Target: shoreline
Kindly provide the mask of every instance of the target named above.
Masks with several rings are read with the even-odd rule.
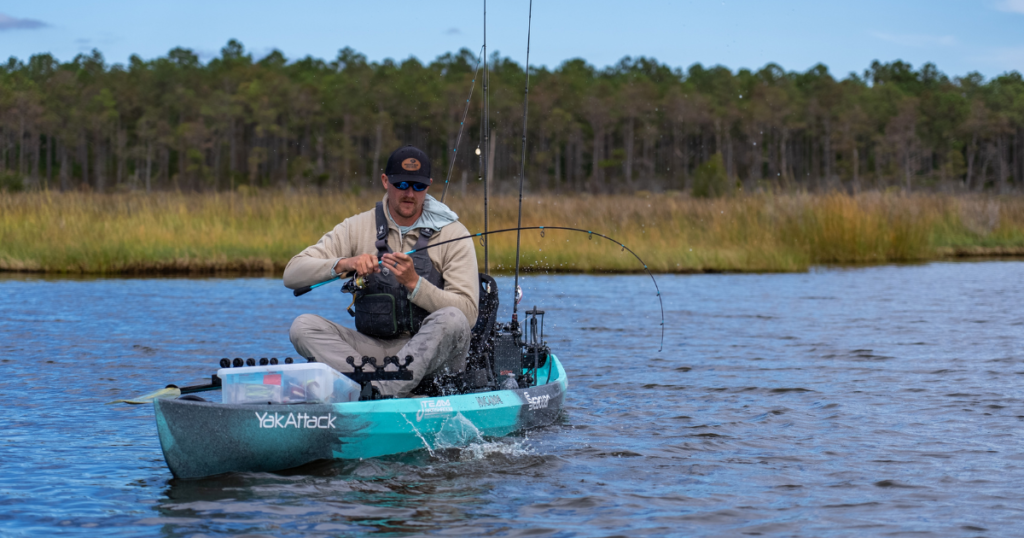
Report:
[[[236,263],[214,263],[207,265],[194,266],[192,261],[178,260],[153,266],[140,266],[118,271],[99,272],[79,271],[61,271],[37,268],[12,268],[0,259],[0,275],[8,274],[55,276],[110,277],[151,277],[155,276],[178,277],[236,276],[243,277],[270,276],[281,277],[285,266],[274,264],[268,260],[242,260]],[[672,271],[651,271],[656,275],[708,274],[758,274],[807,272],[814,267],[867,267],[897,264],[914,264],[961,260],[966,261],[1000,261],[1024,259],[1024,247],[976,247],[945,247],[937,249],[936,256],[912,260],[884,260],[872,262],[860,262],[815,264],[798,271],[784,271],[702,268],[683,268]],[[526,274],[545,273],[563,275],[623,275],[646,274],[642,267],[635,270],[579,270],[549,267],[521,267],[520,272]],[[491,275],[510,276],[513,270],[490,270]]]
[[[871,192],[860,194],[754,194],[716,199],[696,199],[679,194],[585,195],[532,195],[523,199],[523,226],[575,227],[608,235],[637,253],[643,264],[606,239],[588,240],[587,233],[527,230],[522,233],[522,271],[567,274],[643,274],[645,265],[658,274],[747,273],[794,273],[825,265],[865,265],[957,259],[1024,257],[1024,196],[917,194]],[[254,193],[178,194],[0,193],[0,272],[94,275],[155,275],[280,274],[292,256],[316,241],[344,218],[368,210],[381,196],[376,192],[355,194],[279,191]],[[491,274],[510,274],[515,261],[515,233],[489,235]],[[483,229],[482,207],[474,197],[453,197],[448,203],[471,233]],[[517,198],[503,196],[491,198],[490,230],[513,227],[517,219]],[[479,265],[484,265],[480,238],[474,238]]]

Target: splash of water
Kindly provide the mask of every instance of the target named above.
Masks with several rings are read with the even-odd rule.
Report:
[[[467,461],[482,460],[494,455],[503,455],[509,457],[522,457],[536,454],[527,437],[516,440],[509,438],[505,438],[498,440],[474,442],[463,448],[460,452],[460,461]]]
[[[413,422],[408,419],[404,413],[400,414],[404,420],[408,423],[417,436],[423,444],[425,449],[430,453],[431,457],[436,457],[436,454],[433,448],[424,436],[418,429]]]
[[[512,457],[519,457],[531,455],[535,453],[527,435],[515,441],[510,438],[487,440],[483,434],[470,420],[460,413],[456,413],[445,420],[436,433],[424,435],[409,418],[402,414],[403,418],[408,423],[432,458],[444,460],[471,461],[483,460],[493,455],[502,455]]]
[[[512,457],[524,456],[534,454],[533,448],[529,444],[528,436],[514,441],[509,438],[497,440],[488,440],[472,422],[460,413],[457,413],[445,421],[435,438],[435,449],[458,449],[457,459],[464,462],[468,461],[483,460],[493,455],[499,454]]]
[[[446,419],[434,436],[435,448],[443,449],[452,448],[460,448],[473,443],[484,442],[483,436],[479,429],[468,419],[458,411],[455,414]]]

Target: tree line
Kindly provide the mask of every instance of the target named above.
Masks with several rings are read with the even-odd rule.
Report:
[[[233,39],[205,65],[192,50],[178,48],[147,62],[134,55],[126,65],[109,65],[97,50],[64,63],[45,53],[23,61],[13,58],[0,67],[0,188],[110,191],[141,190],[217,191],[247,187],[358,189],[373,185],[389,153],[402,144],[415,144],[433,156],[435,181],[441,181],[454,160],[453,184],[464,189],[486,173],[498,192],[514,190],[519,169],[524,68],[496,53],[489,58],[490,162],[485,166],[475,150],[483,144],[479,55],[465,49],[425,64],[415,59],[375,62],[347,47],[331,62],[310,57],[289,61],[277,50],[258,61]],[[950,78],[929,63],[916,70],[905,62],[874,63],[862,73],[836,79],[820,64],[800,74],[771,63],[757,71],[695,64],[684,71],[647,58],[628,58],[601,70],[578,58],[554,68],[531,68],[527,165],[527,188],[537,191],[629,192],[637,190],[710,192],[705,184],[709,175],[721,178],[714,192],[790,189],[856,191],[882,189],[1009,192],[1024,187],[1024,79],[1015,71],[988,80],[976,73]],[[475,86],[460,146],[455,147],[471,86]]]

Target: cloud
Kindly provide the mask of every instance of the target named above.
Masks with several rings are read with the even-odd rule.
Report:
[[[445,31],[445,35],[460,35],[461,31],[457,28],[453,27]]]
[[[901,45],[917,48],[926,48],[938,46],[952,46],[957,44],[956,38],[952,36],[935,36],[915,34],[892,34],[880,32],[871,32],[872,36],[881,40]]]
[[[996,5],[996,9],[1007,12],[1024,14],[1024,0],[1000,0]]]
[[[0,12],[0,31],[16,30],[21,29],[36,29],[48,26],[45,22],[32,19],[19,19]]]

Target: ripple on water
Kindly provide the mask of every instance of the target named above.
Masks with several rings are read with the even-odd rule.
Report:
[[[1020,534],[1024,531],[1016,486],[1024,480],[1021,318],[1023,262],[934,264],[817,271],[803,275],[703,275],[659,277],[667,313],[665,352],[657,354],[657,304],[641,293],[650,283],[646,276],[525,276],[523,289],[546,311],[549,342],[568,368],[570,389],[562,418],[550,427],[500,439],[485,439],[456,419],[432,450],[364,461],[318,462],[282,473],[239,473],[197,480],[174,480],[165,470],[150,408],[104,405],[112,399],[207,377],[220,356],[293,356],[285,330],[297,314],[310,311],[350,324],[336,293],[310,294],[297,302],[274,279],[0,279],[0,392],[9,406],[0,420],[0,535],[95,534],[98,527],[108,536],[193,535],[355,536],[370,533],[496,535],[735,535]],[[574,299],[544,302],[551,295]]]

